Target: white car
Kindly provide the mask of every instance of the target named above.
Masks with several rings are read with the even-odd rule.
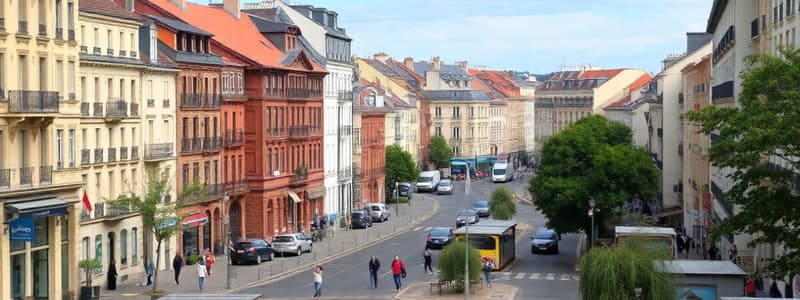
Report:
[[[290,234],[282,234],[275,237],[274,236],[272,246],[274,252],[287,253],[293,253],[299,256],[304,252],[311,252],[313,248],[312,242],[310,238],[306,237],[306,235],[302,233],[292,233]]]
[[[437,194],[445,194],[452,195],[453,193],[453,184],[451,180],[449,180],[445,179],[440,181],[438,186],[437,189]]]
[[[382,222],[388,220],[391,213],[387,208],[385,204],[381,203],[371,203],[367,205],[370,215],[373,221]]]

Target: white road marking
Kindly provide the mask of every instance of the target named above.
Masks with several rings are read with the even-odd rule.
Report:
[[[498,272],[496,273],[500,276],[510,276],[511,274],[511,272]]]
[[[568,274],[562,274],[561,278],[559,279],[563,281],[567,281],[571,280],[570,275]]]
[[[547,277],[546,275],[546,280],[555,280],[555,275],[557,274],[553,273],[548,273]]]
[[[431,227],[427,227],[426,226],[425,231],[429,231],[433,228]]]
[[[529,279],[534,280],[538,280],[541,274],[539,273],[532,273],[529,278]]]
[[[379,278],[385,277],[386,276],[390,274],[391,274],[392,271],[391,270],[386,272],[385,273],[380,275]]]
[[[414,231],[418,231],[423,227],[417,227],[412,230]]]
[[[515,277],[515,279],[523,279],[525,277],[525,273],[518,273]]]
[[[573,275],[572,278],[574,281],[579,281],[579,275]]]

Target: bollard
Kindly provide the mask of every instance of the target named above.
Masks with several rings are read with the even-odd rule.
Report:
[[[269,278],[273,277],[272,276],[272,264],[270,264],[269,269],[268,279]]]

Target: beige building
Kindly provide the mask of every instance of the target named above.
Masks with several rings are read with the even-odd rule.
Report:
[[[489,117],[490,101],[485,93],[472,90],[463,90],[461,91],[427,91],[423,92],[424,97],[431,99],[431,108],[432,126],[431,136],[442,136],[451,147],[454,157],[471,158],[477,156],[489,154],[490,116]]]
[[[501,153],[507,153],[507,141],[509,136],[512,136],[506,132],[506,115],[508,110],[506,102],[498,99],[491,101],[489,109],[490,120],[489,133],[489,146],[490,144],[489,154],[496,156]]]
[[[0,0],[0,203],[0,220],[4,224],[0,242],[0,299],[26,298],[47,299],[61,299],[65,291],[77,291],[80,282],[78,266],[78,227],[80,220],[80,193],[82,185],[77,153],[80,117],[80,104],[76,96],[76,78],[78,70],[78,45],[75,41],[75,28],[78,5],[77,1],[64,0],[48,1],[22,1]]]

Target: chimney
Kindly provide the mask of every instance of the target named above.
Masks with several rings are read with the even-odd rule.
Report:
[[[172,0],[172,3],[179,7],[181,10],[185,10],[186,8],[186,1],[184,0]]]
[[[407,57],[404,59],[404,63],[405,67],[413,71],[414,69],[414,61],[412,57]]]
[[[441,68],[441,64],[440,57],[436,56],[433,56],[430,63],[430,67],[431,71],[438,72],[440,72]]]
[[[223,0],[223,9],[227,12],[235,17],[235,18],[240,19],[240,0]],[[180,1],[184,1],[186,0],[182,0]]]
[[[458,61],[454,63],[456,64],[455,65],[461,68],[462,70],[467,71],[468,71],[468,62],[466,61]]]
[[[387,54],[383,52],[380,52],[373,55],[373,59],[380,61],[380,62],[385,64],[387,61],[388,56]]]

